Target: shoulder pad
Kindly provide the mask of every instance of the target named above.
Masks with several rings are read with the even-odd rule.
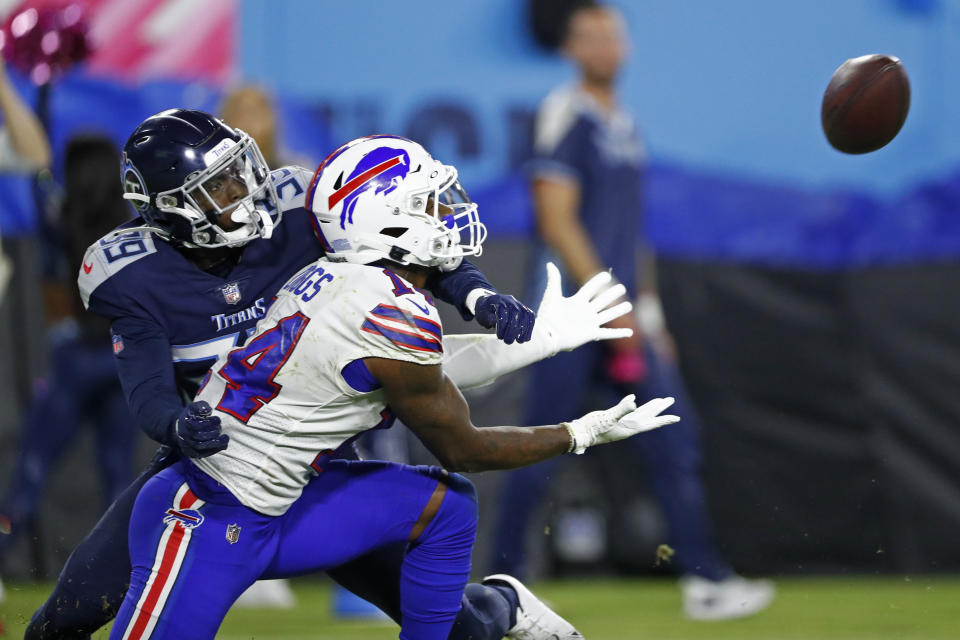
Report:
[[[418,361],[427,364],[438,363],[442,356],[442,327],[439,315],[430,298],[388,269],[370,268],[368,278],[371,288],[361,332],[365,334],[369,344],[373,345],[387,357]]]
[[[85,253],[78,275],[78,285],[82,301],[86,309],[89,305],[89,299],[94,290],[119,271],[146,256],[156,252],[155,238],[151,233],[143,231],[133,231],[125,233],[120,228],[107,234],[89,247]]]
[[[271,175],[279,200],[279,208],[284,211],[304,206],[306,189],[312,177],[312,172],[302,167],[292,165],[272,171]]]

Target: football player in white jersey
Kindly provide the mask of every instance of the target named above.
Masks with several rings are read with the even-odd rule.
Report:
[[[660,415],[673,399],[655,399],[637,408],[631,395],[614,407],[554,426],[475,428],[459,388],[480,385],[528,363],[590,340],[623,337],[624,330],[600,326],[630,310],[629,303],[614,304],[623,292],[601,273],[571,298],[562,298],[555,268],[541,306],[533,340],[525,345],[504,348],[491,336],[443,336],[439,316],[422,288],[433,269],[454,269],[465,255],[479,255],[485,234],[476,209],[459,186],[455,168],[436,162],[419,144],[393,136],[373,136],[343,145],[317,170],[306,196],[327,246],[327,259],[305,267],[282,288],[252,338],[216,363],[196,398],[212,407],[231,443],[225,450],[203,459],[184,459],[150,479],[139,494],[131,520],[130,547],[133,569],[130,586],[110,638],[212,638],[231,603],[255,579],[286,576],[333,567],[383,545],[408,542],[399,585],[402,611],[401,638],[447,638],[462,600],[476,528],[476,495],[468,479],[448,472],[514,468],[677,422],[676,416]],[[336,459],[333,451],[368,429],[389,425],[395,414],[435,453],[444,468]],[[580,634],[509,575],[490,576],[484,583],[514,592],[518,606],[508,638],[580,638]]]

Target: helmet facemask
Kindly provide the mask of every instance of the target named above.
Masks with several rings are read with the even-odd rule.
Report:
[[[412,258],[409,262],[438,267],[443,271],[451,271],[457,268],[465,256],[479,256],[482,252],[482,244],[486,237],[486,228],[479,219],[477,203],[473,203],[457,179],[458,175],[455,167],[436,163],[437,179],[431,180],[432,188],[400,194],[401,201],[395,210],[395,214],[403,213],[426,225],[427,229],[421,235],[426,236],[426,248],[420,248],[414,238],[396,244],[401,248],[409,250]]]
[[[178,217],[190,226],[190,241],[181,241],[186,247],[213,248],[244,245],[259,237],[269,238],[281,215],[276,191],[270,176],[270,171],[257,145],[246,133],[236,130],[241,140],[226,138],[203,156],[207,167],[188,176],[181,187],[157,193],[153,204],[159,211]],[[221,190],[231,187],[235,189],[239,186],[247,193],[238,200],[221,205],[224,200]],[[237,229],[225,230],[216,222],[226,214],[232,221],[241,224]],[[143,200],[135,194],[125,194],[125,198]]]

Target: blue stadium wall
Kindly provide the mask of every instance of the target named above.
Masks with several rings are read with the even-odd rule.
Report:
[[[653,170],[646,232],[662,254],[826,268],[957,255],[960,250],[960,227],[951,214],[960,162],[960,120],[954,116],[960,91],[952,61],[960,58],[960,2],[931,0],[864,0],[784,2],[699,0],[680,2],[619,2],[629,25],[633,53],[621,80],[622,99],[647,134]],[[514,182],[516,164],[523,157],[527,116],[550,87],[572,77],[564,60],[537,49],[528,34],[526,1],[388,3],[369,0],[347,3],[244,1],[240,57],[245,74],[283,93],[323,104],[339,137],[349,138],[376,130],[416,135],[441,157],[456,163],[495,233],[523,233],[530,224],[527,193]],[[846,58],[873,52],[897,54],[908,68],[913,88],[912,110],[901,136],[881,152],[857,158],[831,150],[819,129],[820,98],[832,71]]]
[[[876,263],[945,258],[960,254],[960,225],[954,215],[960,162],[960,120],[954,116],[960,90],[951,61],[960,58],[960,4],[953,0],[857,0],[772,3],[756,0],[717,3],[701,0],[684,2],[621,2],[633,46],[621,83],[623,101],[645,131],[652,165],[645,233],[661,254],[826,269]],[[530,116],[549,88],[573,76],[564,60],[537,48],[528,34],[526,1],[395,3],[367,0],[349,3],[242,0],[238,57],[241,76],[275,90],[284,109],[286,146],[317,162],[338,142],[378,130],[406,134],[425,142],[439,157],[458,166],[495,237],[523,236],[530,229],[530,204],[518,169],[526,154]],[[912,80],[913,104],[904,130],[885,150],[864,156],[846,156],[830,149],[819,128],[819,101],[831,73],[845,58],[872,52],[892,53],[902,58]],[[172,105],[216,109],[219,88],[173,81],[130,86],[73,73],[54,87],[51,111],[55,146],[76,130],[105,130],[120,143],[141,118]],[[28,193],[14,180],[4,180],[0,192],[10,204],[0,211],[0,227],[7,236],[32,227]]]

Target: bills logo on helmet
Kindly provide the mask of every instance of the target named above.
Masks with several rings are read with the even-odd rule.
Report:
[[[186,528],[191,529],[200,526],[205,518],[198,511],[191,509],[178,510],[170,508],[166,510],[163,520],[164,524],[170,524],[176,522]]]
[[[409,155],[405,150],[388,147],[380,147],[364,156],[346,179],[346,182],[329,196],[328,205],[330,210],[343,200],[343,207],[340,218],[340,226],[344,229],[347,222],[353,223],[352,216],[358,196],[374,187],[374,194],[388,194],[395,190],[399,181],[406,177],[410,169]]]

